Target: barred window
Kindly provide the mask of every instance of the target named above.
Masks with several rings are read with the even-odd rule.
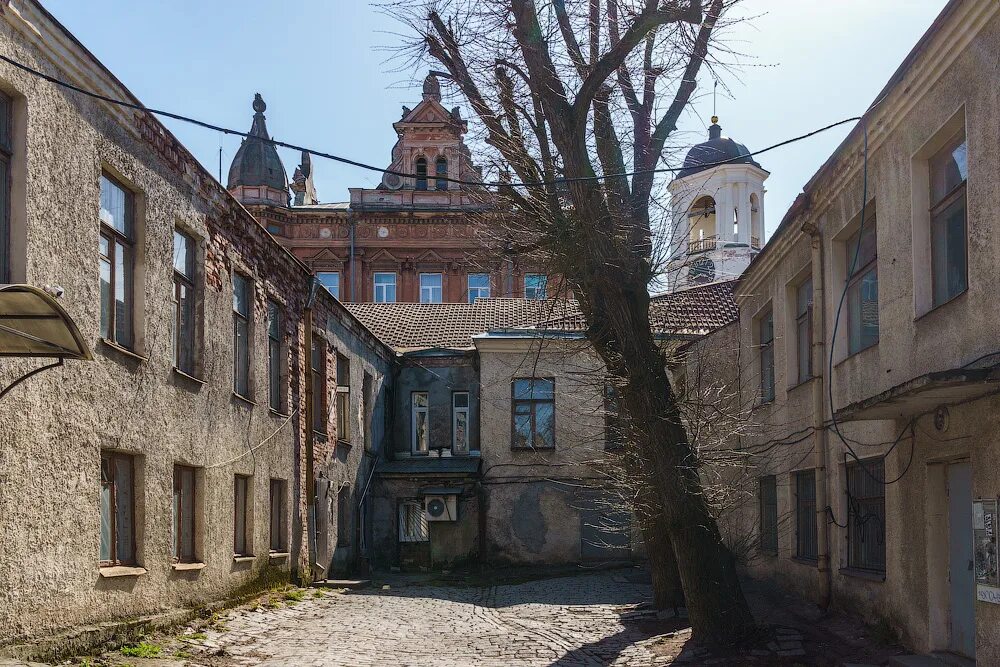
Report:
[[[885,573],[885,505],[884,462],[881,458],[876,460],[850,463],[847,467],[848,537],[848,567]]]
[[[809,470],[795,473],[796,503],[796,556],[803,559],[814,560],[818,559],[816,499],[816,479],[814,470]]]
[[[778,553],[776,477],[771,475],[762,477],[759,481],[759,549],[763,552],[772,554]]]
[[[420,499],[403,500],[399,506],[399,529],[398,533],[400,542],[425,542],[429,540],[428,524],[426,518],[423,503]]]

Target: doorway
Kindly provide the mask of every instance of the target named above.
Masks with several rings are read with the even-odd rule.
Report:
[[[947,464],[948,525],[949,530],[948,585],[950,602],[949,621],[950,631],[949,650],[971,658],[975,656],[975,588],[973,558],[972,467],[969,460]]]

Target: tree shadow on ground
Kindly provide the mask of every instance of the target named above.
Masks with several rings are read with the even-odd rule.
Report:
[[[687,627],[686,619],[670,619],[662,621],[646,621],[638,623],[630,623],[623,620],[624,627],[615,634],[606,636],[596,641],[587,643],[568,652],[551,663],[549,667],[573,667],[606,665],[611,663],[628,649],[641,642],[663,635],[669,636]]]

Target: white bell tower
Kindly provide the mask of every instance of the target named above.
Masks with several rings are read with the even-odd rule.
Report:
[[[708,141],[693,146],[686,156],[683,167],[669,186],[671,197],[672,227],[668,246],[667,291],[673,291],[738,277],[760,250],[764,241],[764,182],[770,174],[750,156],[746,147],[730,138],[722,136],[717,117],[713,116]]]

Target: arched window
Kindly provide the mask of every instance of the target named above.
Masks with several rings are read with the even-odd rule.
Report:
[[[688,254],[694,254],[716,249],[718,234],[716,227],[716,203],[711,196],[705,195],[698,198],[691,206],[688,213],[688,225],[689,231]]]
[[[420,157],[416,159],[415,168],[416,177],[415,190],[427,190],[427,163],[426,158]]]
[[[448,167],[447,160],[443,155],[437,158],[435,166],[436,180],[436,190],[448,190],[448,182],[442,178],[448,176]]]

